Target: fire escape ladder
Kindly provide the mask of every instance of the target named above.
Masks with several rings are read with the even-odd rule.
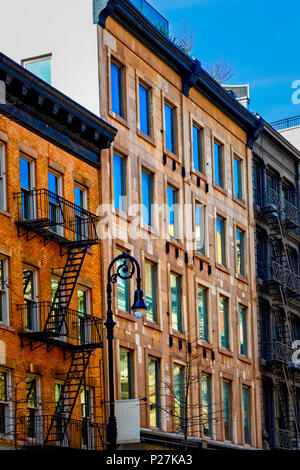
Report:
[[[46,436],[44,444],[47,445],[57,445],[62,446],[66,436],[68,439],[68,426],[70,422],[73,410],[84,380],[90,357],[93,350],[92,348],[88,349],[81,349],[73,351],[71,363],[64,383],[62,387],[61,393]]]
[[[44,330],[46,332],[52,332],[57,335],[62,334],[66,334],[65,316],[64,312],[69,307],[72,297],[81,269],[88,247],[88,243],[82,246],[69,248],[67,256],[67,260],[55,294],[49,314],[45,323]]]

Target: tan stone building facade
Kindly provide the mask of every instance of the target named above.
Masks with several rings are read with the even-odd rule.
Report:
[[[217,445],[261,447],[260,376],[258,358],[251,153],[251,142],[258,124],[257,120],[208,77],[198,63],[187,77],[186,64],[195,63],[175,46],[135,9],[129,2],[108,2],[108,7],[100,13],[99,40],[100,99],[102,117],[119,129],[113,147],[103,155],[101,176],[102,204],[108,205],[101,215],[101,231],[107,235],[102,243],[103,280],[110,261],[123,250],[135,256],[140,263],[148,310],[143,319],[136,319],[129,310],[133,299],[134,283],[119,283],[115,290],[114,304],[115,320],[115,398],[147,398],[140,405],[142,436],[147,443],[175,442],[186,431],[200,447]],[[160,208],[149,217],[145,212],[150,203]]]

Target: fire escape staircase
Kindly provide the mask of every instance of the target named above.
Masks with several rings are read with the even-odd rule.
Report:
[[[300,282],[295,282],[297,275],[293,273],[289,254],[286,242],[287,236],[286,231],[286,227],[295,226],[296,222],[290,203],[285,202],[285,206],[283,209],[280,195],[271,190],[272,192],[268,194],[268,211],[269,239],[272,243],[274,256],[271,268],[271,274],[276,281],[279,296],[275,294],[276,290],[270,290],[273,294],[273,309],[280,343],[284,346],[291,347],[294,340],[289,311],[288,306],[288,298],[300,294],[299,288]],[[280,380],[276,380],[276,385],[283,422],[285,430],[290,430],[291,417],[295,425],[296,436],[300,436],[298,427],[299,419],[299,411],[297,405],[293,375],[290,365],[287,361],[281,360],[277,365],[277,377],[282,373],[288,394],[290,404],[286,401],[286,397]],[[298,437],[293,441],[291,432],[284,434],[284,441],[283,446],[287,448],[299,447]],[[281,275],[275,275],[276,270],[281,270]],[[284,327],[282,321],[282,310],[284,313]],[[288,208],[288,217],[283,211]],[[295,221],[293,226],[292,220]]]
[[[67,248],[67,259],[54,297],[47,311],[47,316],[38,337],[41,343],[56,340],[60,337],[67,338],[69,325],[67,318],[70,313],[69,307],[88,248],[97,243],[96,222],[96,216],[76,205],[46,190],[34,190],[26,194],[26,200],[24,200],[24,193],[19,193],[14,196],[18,201],[19,217],[17,223],[19,236],[26,234],[28,241],[38,235],[48,240],[57,242]],[[101,344],[100,332],[95,319],[89,323],[89,329],[94,328],[92,338],[82,341],[80,323],[80,313],[77,318],[72,320],[72,324],[77,323],[77,341],[71,345],[66,341],[66,347],[71,347],[72,354],[70,366],[61,389],[61,393],[44,440],[44,445],[51,445],[62,446],[68,435],[68,428],[74,407],[82,386],[85,381],[85,376],[90,357],[94,349]],[[33,236],[28,233],[35,232]]]

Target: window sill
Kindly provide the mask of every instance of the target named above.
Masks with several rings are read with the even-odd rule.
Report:
[[[147,232],[152,235],[158,238],[159,238],[159,230],[156,228],[149,225],[145,224],[142,222],[141,221],[140,227]]]
[[[226,267],[217,262],[215,264],[216,268],[224,272],[229,275],[230,275],[230,270]]]
[[[134,220],[134,217],[129,215],[128,214],[128,213],[116,208],[114,208],[112,212],[118,217],[123,220],[130,223]]]
[[[181,162],[178,156],[176,155],[178,154],[173,153],[170,151],[166,149],[164,149],[164,154],[169,158],[175,161],[180,165],[181,165]]]
[[[156,330],[161,332],[163,331],[161,327],[158,323],[150,321],[145,318],[143,324],[145,326]]]
[[[245,200],[241,200],[237,198],[234,195],[232,198],[234,202],[235,202],[240,206],[245,209],[247,209],[247,206]]]
[[[0,214],[3,215],[4,215],[11,218],[11,213],[8,211],[0,208]]]
[[[185,334],[172,328],[171,326],[170,328],[170,333],[168,334],[172,335],[172,336],[185,341],[186,339]]]
[[[169,237],[166,241],[172,245],[182,250],[184,249],[183,244],[182,242],[173,238]]]
[[[118,309],[117,312],[117,316],[121,317],[121,318],[134,322],[138,321],[137,320],[137,318],[133,316],[133,315],[126,312]]]
[[[233,358],[234,356],[232,351],[225,349],[221,347],[219,347],[219,353]]]
[[[4,330],[8,331],[15,332],[15,328],[11,326],[4,323],[0,322],[0,330]]]
[[[155,147],[156,147],[156,143],[154,139],[150,136],[144,133],[139,129],[137,129],[137,135],[147,142],[154,146]]]
[[[111,110],[109,110],[108,115],[113,118],[113,119],[117,121],[124,126],[129,129],[130,128],[128,123],[127,119],[124,118],[120,116]]]
[[[208,180],[204,173],[201,172],[193,168],[192,168],[190,172],[191,176],[194,175],[195,175],[195,176],[200,178],[206,182],[208,181]]]
[[[202,261],[204,261],[209,264],[211,263],[210,258],[206,257],[208,256],[203,255],[200,253],[196,251],[194,251],[194,257]]]
[[[227,197],[228,195],[228,194],[227,190],[218,185],[214,183],[213,182],[213,187],[219,192],[223,194],[223,195]]]
[[[214,345],[210,342],[205,340],[198,339],[198,343],[197,341],[198,346],[200,346],[206,349],[212,350],[214,349]]]
[[[246,356],[244,356],[240,354],[239,353],[238,358],[239,360],[246,363],[251,364],[252,364],[252,359]]]
[[[249,281],[247,277],[242,276],[238,274],[236,274],[236,278],[240,281],[246,284],[249,284]]]

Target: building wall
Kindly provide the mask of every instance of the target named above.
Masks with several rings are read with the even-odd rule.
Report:
[[[42,237],[38,236],[27,242],[26,236],[19,237],[16,222],[18,217],[17,204],[14,194],[20,192],[20,183],[19,156],[25,155],[34,161],[35,175],[35,189],[48,188],[48,169],[55,170],[62,175],[63,185],[62,197],[74,203],[74,182],[83,185],[88,190],[88,209],[95,214],[98,206],[99,182],[97,169],[60,149],[5,117],[0,115],[0,144],[4,145],[6,156],[7,211],[0,210],[0,255],[8,259],[9,324],[0,323],[0,370],[10,373],[12,382],[12,391],[17,391],[17,415],[24,415],[26,404],[25,380],[27,375],[34,375],[39,379],[41,393],[40,402],[41,414],[49,416],[53,414],[55,402],[54,395],[54,383],[58,381],[63,382],[70,365],[71,358],[70,351],[64,352],[63,348],[55,346],[49,351],[45,344],[40,344],[34,341],[31,348],[26,339],[23,348],[19,333],[24,330],[21,313],[16,306],[24,304],[22,268],[24,264],[37,270],[38,301],[51,301],[51,277],[61,274],[66,260],[65,252],[61,257],[60,246],[52,241],[45,245]],[[92,315],[102,318],[102,300],[100,266],[100,246],[96,245],[88,249],[70,306],[73,310],[78,310],[77,293],[79,287],[90,288],[90,310]],[[86,378],[86,385],[94,388],[94,412],[95,420],[103,420],[103,411],[100,403],[103,398],[103,383],[99,364],[102,359],[102,350],[98,349],[92,355]],[[81,419],[80,398],[78,398],[72,418]]]
[[[54,87],[99,116],[98,86],[97,41],[97,25],[93,23],[93,0],[80,0],[75,2],[71,0],[46,0],[42,3],[38,0],[29,0],[24,2],[18,0],[7,3],[1,14],[1,29],[0,36],[1,52],[5,54],[20,64],[22,60],[51,54],[51,65],[52,73],[51,82]]]
[[[116,399],[120,398],[119,347],[128,348],[133,353],[133,373],[134,397],[148,397],[148,383],[147,360],[149,356],[160,360],[162,408],[173,409],[173,363],[187,365],[186,357],[192,358],[192,376],[198,376],[191,387],[190,403],[194,405],[194,416],[198,424],[192,426],[191,435],[203,437],[200,427],[201,406],[199,381],[201,372],[208,372],[213,376],[214,439],[224,441],[221,395],[221,378],[232,380],[233,394],[233,443],[243,445],[241,384],[251,387],[252,445],[261,448],[260,405],[260,377],[258,364],[255,273],[254,258],[254,223],[252,201],[251,153],[246,145],[246,133],[193,88],[188,99],[182,94],[180,77],[113,20],[108,17],[105,30],[99,29],[100,92],[103,118],[120,129],[109,157],[102,158],[102,203],[112,205],[107,211],[107,219],[103,219],[103,226],[117,233],[103,242],[103,272],[104,276],[109,262],[116,254],[116,247],[124,248],[134,255],[141,264],[144,279],[144,258],[157,263],[158,281],[158,323],[154,324],[117,310],[117,299],[115,295],[115,331]],[[167,204],[166,191],[167,182],[171,184],[179,191],[181,234],[178,242],[163,238],[163,231],[167,218],[166,208],[160,215],[151,238],[150,230],[141,224],[135,213],[125,215],[113,208],[113,151],[125,156],[127,163],[127,185],[129,204],[141,204],[141,167],[154,173],[154,200],[161,206]],[[187,206],[196,199],[206,205],[207,256],[198,255],[187,242],[188,233],[193,229],[193,217]],[[119,118],[110,108],[110,62],[112,58],[125,66],[125,119]],[[154,138],[150,139],[140,133],[137,122],[137,92],[139,79],[149,86],[152,94],[151,113]],[[196,287],[198,283],[209,288],[210,302],[209,313],[211,338],[209,343],[199,341],[197,330]],[[170,271],[180,274],[184,328],[182,334],[171,329]],[[177,155],[169,153],[164,146],[163,99],[167,99],[177,109]],[[204,132],[204,175],[191,169],[191,123],[194,119]],[[219,293],[230,297],[230,351],[221,350],[220,343],[218,300]],[[214,137],[223,143],[225,150],[225,191],[214,186],[212,149]],[[227,268],[222,268],[216,261],[215,223],[217,213],[227,220]],[[239,353],[239,339],[238,302],[248,307],[250,358],[243,358]],[[246,231],[246,276],[243,280],[236,275],[235,258],[235,225]],[[245,201],[241,203],[233,199],[232,160],[234,152],[243,160]],[[162,411],[161,430],[170,432],[175,430],[173,416]],[[149,428],[149,405],[141,401],[141,427]],[[169,241],[170,251],[166,254],[166,241]],[[187,354],[188,343],[191,343],[191,355]],[[163,153],[167,154],[167,163],[163,164]],[[173,338],[173,347],[169,346],[169,337]],[[181,175],[185,167],[185,177]],[[178,258],[174,255],[178,248]],[[182,340],[182,350],[178,348]]]
[[[281,134],[298,149],[300,149],[300,126],[296,126],[296,127],[285,129],[279,131],[280,133]]]

